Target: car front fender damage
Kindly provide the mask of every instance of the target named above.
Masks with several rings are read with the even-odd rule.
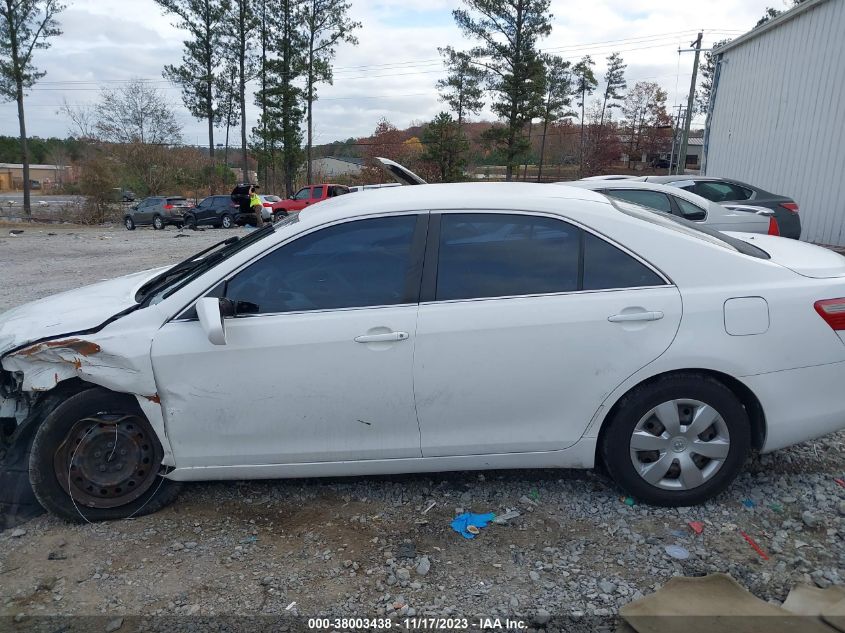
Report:
[[[164,465],[173,465],[172,453],[166,436],[164,420],[150,361],[149,341],[143,342],[130,336],[110,336],[99,333],[95,336],[62,338],[33,344],[10,353],[2,358],[2,368],[16,379],[17,386],[16,393],[7,392],[0,395],[0,407],[5,412],[12,411],[20,423],[24,405],[32,402],[34,396],[51,391],[62,382],[73,378],[117,392],[134,395],[161,442],[164,452]]]

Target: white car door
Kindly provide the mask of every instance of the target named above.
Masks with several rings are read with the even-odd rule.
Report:
[[[212,345],[195,319],[181,318],[166,324],[153,339],[152,359],[159,396],[166,413],[167,432],[178,467],[292,463],[420,457],[420,438],[413,397],[412,369],[419,287],[427,215],[409,214],[348,221],[313,231],[267,253],[239,271],[215,291],[234,302],[237,316],[225,320],[226,344]]]
[[[555,450],[573,445],[582,435],[605,397],[630,375],[659,356],[670,345],[681,320],[681,301],[678,289],[645,263],[597,236],[555,217],[519,213],[507,214],[455,212],[432,217],[417,330],[414,369],[415,392],[424,456],[471,455]]]

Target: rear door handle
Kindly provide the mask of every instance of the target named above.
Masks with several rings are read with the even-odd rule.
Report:
[[[608,317],[608,321],[613,322],[653,321],[654,321],[664,318],[664,313],[660,311],[643,311],[641,312],[636,312],[616,314]]]
[[[360,343],[386,342],[407,340],[409,336],[408,332],[398,331],[367,335],[362,335],[355,338],[354,341]]]

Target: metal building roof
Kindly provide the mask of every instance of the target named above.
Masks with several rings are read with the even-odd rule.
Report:
[[[828,1],[829,0],[806,0],[806,1],[784,12],[760,26],[754,28],[748,32],[732,40],[720,47],[714,49],[714,54],[721,54],[732,48],[742,44],[763,34],[794,18],[804,12],[816,6]]]

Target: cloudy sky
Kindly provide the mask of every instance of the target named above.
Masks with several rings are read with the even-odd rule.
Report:
[[[469,47],[452,20],[451,10],[461,5],[457,0],[352,0],[352,18],[364,25],[358,32],[359,46],[341,46],[336,57],[334,86],[320,86],[320,99],[315,106],[315,143],[369,135],[380,117],[385,117],[399,128],[431,118],[442,108],[433,85],[444,74],[436,49],[440,46]],[[101,86],[115,87],[135,76],[150,80],[172,101],[184,130],[185,142],[199,144],[208,142],[203,123],[193,119],[181,105],[179,90],[161,78],[163,65],[180,61],[183,36],[152,0],[67,0],[68,8],[59,16],[64,34],[53,41],[52,49],[37,52],[36,64],[48,73],[26,97],[27,127],[31,136],[66,136],[69,127],[57,112],[63,101],[84,107],[95,102]],[[603,75],[606,56],[618,50],[628,65],[626,76],[629,85],[640,80],[658,81],[668,92],[670,104],[685,102],[693,60],[692,53],[677,54],[678,47],[687,48],[698,30],[704,30],[704,48],[717,40],[738,35],[752,27],[768,5],[786,9],[786,0],[709,0],[670,3],[660,0],[592,0],[588,2],[552,0],[553,32],[540,46],[573,61],[589,53],[596,62],[596,77]],[[14,103],[0,104],[0,134],[16,135],[19,131]],[[254,125],[258,109],[250,105],[247,118]]]

